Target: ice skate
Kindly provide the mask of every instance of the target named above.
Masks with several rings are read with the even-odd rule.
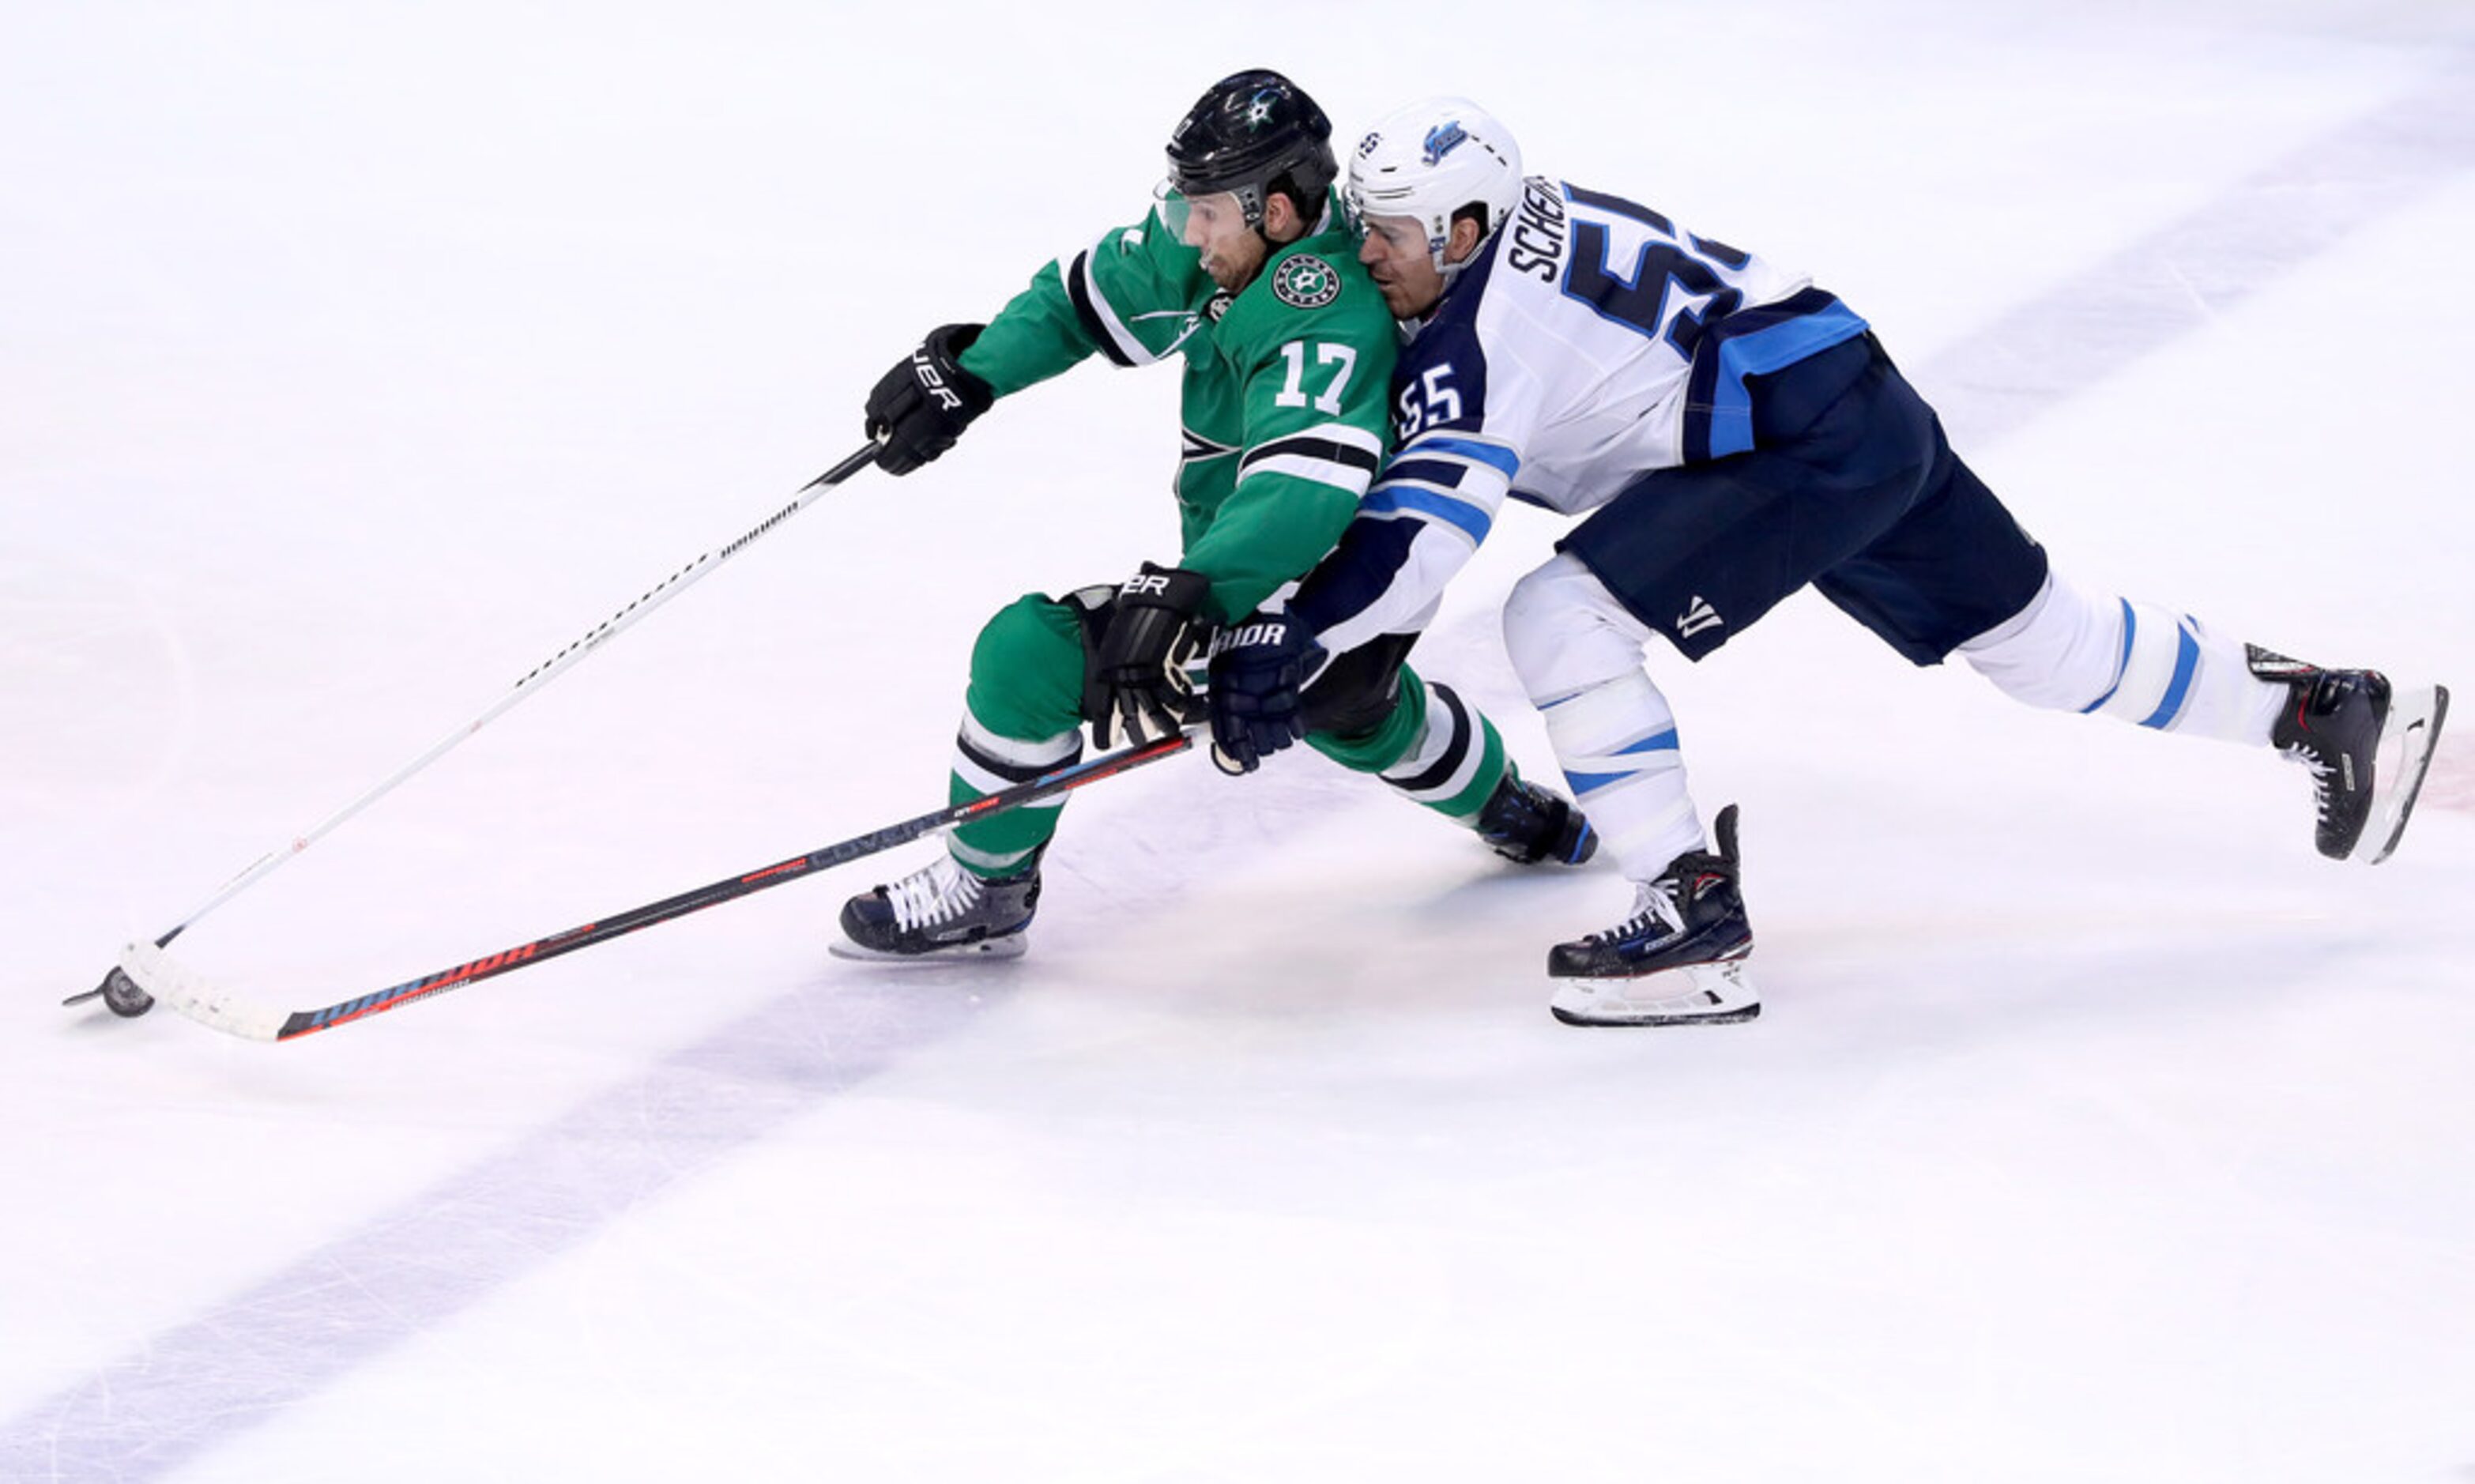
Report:
[[[1633,915],[1613,929],[1552,948],[1548,971],[1556,985],[1550,1008],[1560,1022],[1582,1026],[1655,1026],[1731,1023],[1755,1018],[1760,1012],[1759,997],[1744,967],[1753,940],[1741,895],[1735,806],[1723,809],[1714,824],[1718,853],[1688,852],[1677,858],[1659,878],[1640,887]]]
[[[2291,702],[2271,728],[2271,744],[2311,770],[2317,811],[2316,846],[2325,857],[2378,864],[2395,850],[2420,790],[2447,711],[2448,692],[2438,686],[2396,691],[2379,671],[2322,669],[2251,645],[2247,656],[2254,674],[2288,685]]]
[[[1551,791],[1527,783],[1508,771],[1481,811],[1475,827],[1483,839],[1499,854],[1518,864],[1529,864],[1551,860],[1563,864],[1578,865],[1590,860],[1597,850],[1599,838],[1579,807]]]
[[[840,916],[844,938],[828,945],[832,955],[848,959],[913,961],[968,958],[1007,959],[1020,956],[1027,946],[1026,930],[1033,917],[1041,887],[1037,855],[1026,868],[1002,878],[982,878],[962,867],[949,854],[941,854],[931,864],[898,881],[848,899]]]

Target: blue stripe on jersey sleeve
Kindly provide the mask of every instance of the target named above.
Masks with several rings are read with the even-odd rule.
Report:
[[[1475,544],[1482,543],[1491,528],[1491,519],[1483,510],[1458,499],[1436,492],[1388,484],[1380,485],[1360,500],[1360,511],[1364,514],[1408,514],[1428,516],[1458,528]]]
[[[1428,435],[1416,439],[1401,451],[1404,457],[1426,452],[1438,452],[1459,457],[1496,469],[1509,481],[1516,475],[1520,466],[1519,456],[1503,445],[1455,437]]]

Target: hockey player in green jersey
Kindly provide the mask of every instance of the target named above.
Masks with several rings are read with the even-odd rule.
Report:
[[[1178,125],[1168,143],[1169,172],[1144,223],[1110,232],[1089,251],[1051,262],[988,324],[943,326],[877,383],[865,407],[880,468],[901,475],[941,455],[992,403],[1097,353],[1121,368],[1183,356],[1183,453],[1176,480],[1182,552],[1173,567],[1148,563],[1122,584],[1020,598],[992,618],[975,645],[949,789],[957,804],[1035,777],[1079,758],[1087,720],[1102,749],[1162,736],[1201,716],[1188,677],[1215,628],[1254,613],[1314,565],[1347,525],[1388,448],[1387,396],[1397,339],[1391,315],[1361,267],[1332,191],[1337,173],[1325,114],[1280,73],[1256,70],[1216,83]],[[1300,718],[1311,746],[1471,829],[1500,853],[1520,862],[1587,860],[1597,841],[1569,802],[1518,778],[1494,726],[1443,685],[1427,683],[1405,665],[1409,636],[1350,655],[1347,671],[1319,680]],[[1020,954],[1039,893],[1041,857],[1056,829],[1063,799],[960,826],[935,863],[847,902],[835,953],[867,959]]]

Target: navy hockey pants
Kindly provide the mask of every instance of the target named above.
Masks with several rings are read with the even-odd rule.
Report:
[[[1957,645],[2016,615],[2035,596],[2046,576],[2046,555],[1951,450],[1933,413],[1868,333],[1750,383],[1755,444],[1750,451],[1641,475],[1557,544],[1583,563],[1633,614],[1697,661],[1808,582],[1917,666],[1937,664]]]

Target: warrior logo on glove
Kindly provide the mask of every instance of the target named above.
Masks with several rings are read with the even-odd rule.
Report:
[[[1260,620],[1219,631],[1214,637],[1211,649],[1212,656],[1215,658],[1229,650],[1251,646],[1281,646],[1286,643],[1287,625],[1285,620]]]
[[[1304,737],[1306,725],[1301,693],[1319,671],[1327,655],[1308,629],[1288,617],[1258,614],[1215,636],[1211,654],[1209,702],[1216,766],[1233,774],[1255,770],[1264,755],[1284,749]]]

